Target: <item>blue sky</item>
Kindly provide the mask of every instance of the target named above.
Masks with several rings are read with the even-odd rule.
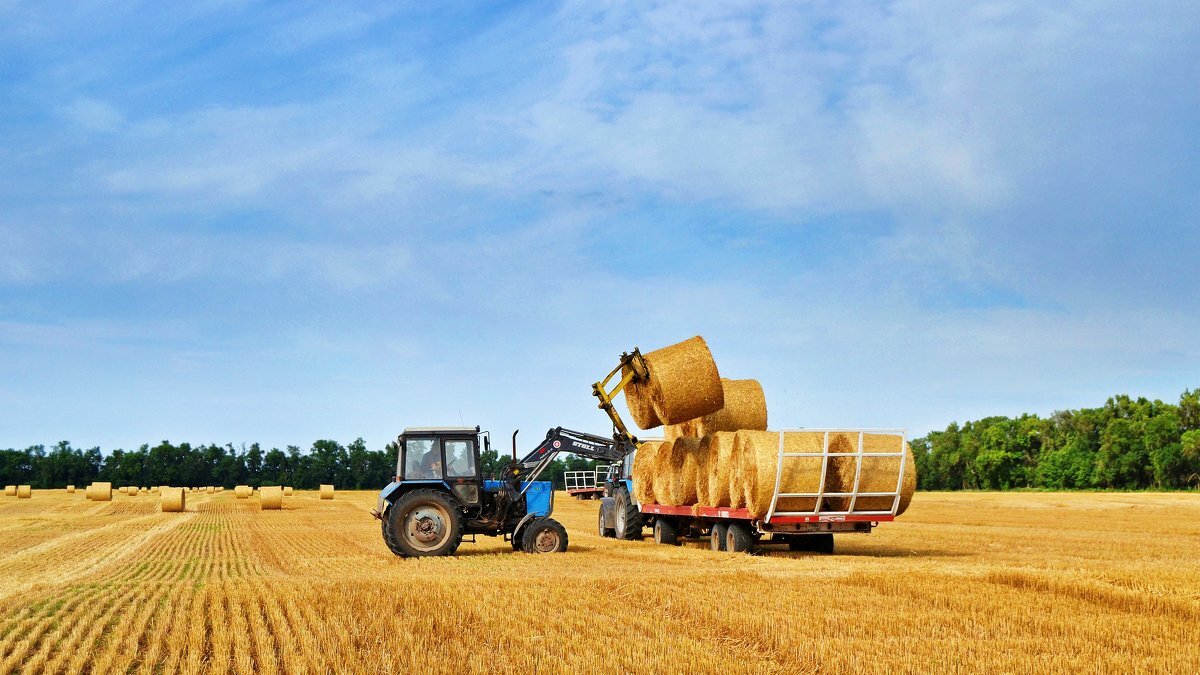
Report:
[[[447,9],[426,3],[42,3],[0,0],[0,448],[68,440],[111,449],[160,440],[308,445],[316,438],[364,439],[378,448],[407,425],[477,423],[503,437],[520,427],[528,445],[553,425],[606,432],[589,387],[626,348],[652,349],[699,333],[708,339],[724,376],[761,379],[774,425],[904,427],[919,434],[956,420],[1096,405],[1118,391],[1172,400],[1200,380],[1200,7],[1194,3],[852,2],[780,3],[461,3]]]

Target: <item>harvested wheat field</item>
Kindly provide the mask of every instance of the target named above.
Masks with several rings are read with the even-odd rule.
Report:
[[[374,493],[341,491],[333,502],[299,489],[277,510],[260,510],[257,498],[239,500],[232,494],[189,494],[184,513],[160,513],[157,498],[96,502],[58,490],[34,490],[34,499],[0,501],[0,672],[597,672],[1040,672],[1200,671],[1200,565],[1200,494],[920,493],[902,519],[869,535],[841,535],[833,556],[770,550],[757,556],[603,539],[594,534],[597,504],[558,496],[556,514],[570,530],[568,554],[517,554],[496,538],[463,544],[456,557],[399,560],[386,550],[373,517]]]

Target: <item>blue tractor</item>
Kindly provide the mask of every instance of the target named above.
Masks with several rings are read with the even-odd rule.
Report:
[[[452,555],[466,535],[473,541],[476,535],[502,536],[511,543],[513,550],[534,553],[565,552],[569,539],[565,528],[553,518],[553,483],[536,480],[558,454],[565,452],[618,464],[624,456],[622,448],[610,439],[560,428],[550,429],[541,444],[521,460],[516,459],[516,432],[513,436],[513,459],[496,479],[485,479],[481,472],[480,451],[490,449],[490,434],[477,427],[418,427],[405,429],[398,439],[396,479],[381,491],[374,514],[381,522],[383,539],[391,551],[401,557],[439,556]]]

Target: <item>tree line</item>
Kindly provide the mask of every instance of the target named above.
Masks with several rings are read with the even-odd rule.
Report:
[[[1102,407],[1056,412],[1044,419],[1027,413],[1016,418],[991,417],[962,424],[952,423],[945,429],[910,441],[918,469],[918,488],[928,490],[1041,488],[1052,489],[1179,489],[1200,487],[1200,390],[1186,390],[1177,404],[1120,395],[1109,398]]]
[[[98,446],[88,449],[73,447],[69,441],[63,441],[51,447],[37,445],[22,449],[0,449],[0,484],[28,484],[35,488],[59,488],[68,485],[85,486],[94,481],[108,481],[117,486],[150,486],[157,485],[190,486],[287,485],[302,489],[314,489],[324,483],[347,489],[380,489],[395,476],[397,451],[394,443],[378,450],[369,450],[361,437],[344,446],[333,440],[317,440],[306,452],[296,446],[263,450],[257,442],[249,446],[174,444],[165,440],[155,446],[143,445],[135,450],[115,449],[105,455]],[[541,480],[553,480],[556,487],[563,488],[563,474],[568,470],[592,470],[596,463],[570,455],[555,460],[543,475]],[[481,452],[480,463],[483,476],[496,477],[510,458],[499,456],[495,449]]]

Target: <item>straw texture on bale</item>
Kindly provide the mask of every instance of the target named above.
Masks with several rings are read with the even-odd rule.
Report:
[[[652,386],[647,382],[630,382],[624,389],[626,403],[634,423],[641,429],[651,429],[663,425],[654,408],[651,392]],[[623,377],[627,375],[631,369],[626,366],[621,373]]]
[[[904,463],[905,474],[901,489],[897,515],[904,512],[911,501],[916,485],[916,465],[910,449],[899,434],[863,433],[863,453],[897,452],[903,448],[906,456]],[[896,490],[901,461],[900,456],[890,457],[863,457],[861,473],[859,479],[859,492],[892,492]],[[830,460],[838,466],[839,483],[838,492],[849,492],[853,491],[857,459],[853,457],[837,457]],[[854,504],[855,511],[890,511],[893,504],[893,497],[859,497]],[[830,452],[855,452],[857,447],[857,433],[844,433],[830,439]],[[849,510],[849,498],[838,498],[834,507],[839,510]]]
[[[768,425],[767,407],[764,394],[760,383],[754,379],[732,380],[722,378],[722,382],[724,404],[722,408],[704,416],[681,423],[679,427],[681,435],[686,435],[701,438],[717,432],[732,432],[742,430],[766,430]]]
[[[161,499],[161,511],[165,513],[168,512],[184,512],[186,509],[186,495],[187,491],[181,487],[176,488],[165,488],[160,491]]]
[[[659,503],[671,506],[682,506],[696,504],[696,491],[698,471],[698,464],[694,456],[698,451],[700,443],[699,439],[683,437],[664,444],[654,458],[654,493]]]
[[[87,491],[87,499],[94,501],[111,501],[113,492],[111,482],[93,482],[89,487]]]
[[[321,484],[319,490],[320,499],[325,500],[330,500],[334,499],[334,485],[326,484]]]
[[[235,497],[238,499],[245,499],[249,497],[252,493],[252,489],[248,486],[244,485],[235,486]]]
[[[774,491],[779,461],[780,432],[752,431],[739,431],[735,437],[736,453],[740,456],[742,493],[745,507],[753,517],[764,517],[769,510]],[[816,492],[820,487],[822,457],[784,457],[780,477],[780,492]],[[823,432],[784,432],[783,437],[783,449],[785,453],[800,452],[822,452],[824,440]],[[808,497],[779,498],[775,512],[815,511],[816,498]],[[836,491],[839,482],[834,463],[830,462],[824,483],[826,491]]]
[[[735,437],[735,432],[718,432],[704,437],[701,441],[701,452],[706,456],[708,464],[707,477],[708,482],[705,506],[730,507],[730,486],[733,467],[732,461]]]
[[[649,374],[648,381],[626,387],[626,396],[631,414],[641,428],[646,429],[663,424],[676,424],[706,415],[720,409],[724,404],[719,370],[703,337],[697,336],[690,339],[643,355]],[[653,418],[645,414],[647,401],[653,410]],[[646,419],[639,420],[639,414]]]
[[[655,462],[656,456],[660,449],[667,445],[667,442],[643,442],[639,447],[634,457],[632,472],[634,496],[639,504],[658,503],[655,491]]]
[[[5,496],[16,496],[17,492],[17,485],[5,485]]]
[[[293,492],[293,487],[289,486],[284,486],[283,491],[284,496],[292,496]]]
[[[684,427],[689,423],[685,423],[668,425],[662,425],[664,438],[668,441],[673,441],[678,437],[693,435],[686,432]]]
[[[260,488],[260,506],[262,510],[277,510],[282,508],[284,494],[282,488],[277,486],[273,487],[265,487]]]
[[[17,491],[17,497],[20,499],[26,499],[31,498],[31,485],[19,485]]]
[[[76,490],[75,486],[73,485],[68,485],[66,488],[67,493],[70,494],[74,494]]]

